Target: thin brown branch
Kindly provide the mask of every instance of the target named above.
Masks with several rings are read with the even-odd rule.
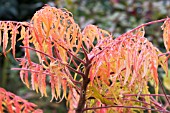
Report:
[[[76,85],[81,85],[81,82],[74,80],[72,76],[65,67],[64,69],[65,73],[67,73],[68,76],[71,81]],[[79,88],[78,88],[79,90],[81,89]]]
[[[170,52],[166,52],[166,53],[159,54],[158,57],[164,56],[165,55],[169,55],[170,53]]]
[[[60,48],[61,47],[69,53],[67,54],[69,54],[75,58],[75,59],[84,64],[85,64],[85,62],[76,56],[66,48],[62,46],[62,45],[58,43],[57,42],[56,40],[53,41],[56,41],[57,44],[59,44]]]
[[[30,69],[24,68],[11,68],[11,70],[19,70],[28,71],[36,73],[40,73],[40,71]],[[45,74],[50,75],[50,74],[46,72],[42,72],[42,74]]]
[[[86,62],[89,61],[88,54],[83,45],[82,44],[82,49],[85,56]]]
[[[151,104],[146,102],[146,101],[137,100],[129,99],[122,99],[125,100],[138,102],[151,106],[154,106],[152,105]],[[155,105],[155,107],[157,107],[163,110],[167,110],[165,109],[161,106],[154,102],[151,103]]]
[[[57,59],[43,52],[30,47],[24,46],[20,46],[20,47],[29,49],[42,54],[46,56],[55,60],[57,60]]]
[[[85,62],[76,56],[68,50],[67,53],[68,51],[68,55],[69,54],[75,58],[77,60],[83,64],[85,64]]]
[[[140,94],[140,96],[166,96],[163,94]],[[139,94],[123,94],[123,96],[137,96]],[[170,97],[170,95],[167,95],[167,97]]]
[[[161,20],[155,20],[155,21],[152,21],[144,24],[142,24],[140,26],[138,26],[135,28],[119,36],[116,39],[121,37],[127,35],[128,33],[131,33],[134,32],[135,30],[139,29],[145,26],[148,26],[149,25],[157,23],[164,22],[167,18],[161,19]],[[100,51],[99,53],[96,54],[95,56],[93,56],[90,60],[90,61],[92,61],[94,57],[100,54],[101,53],[105,50],[110,46],[112,45],[112,46],[114,45],[117,44],[117,43],[113,42],[107,45],[103,50]],[[121,42],[121,41],[120,41]],[[118,43],[119,43],[119,42]],[[169,54],[170,54],[170,53]]]
[[[73,58],[69,53],[70,60],[74,65],[77,69],[78,67],[78,66],[76,62],[75,63],[75,59],[74,61]]]
[[[161,80],[160,79],[158,75],[158,79],[160,83],[161,88],[164,94],[167,101],[170,107],[170,102],[168,98],[166,92],[165,94],[165,89],[164,88]]]
[[[156,106],[164,110],[165,110],[167,109],[163,108],[163,106],[158,103],[153,97],[149,97],[151,98],[150,102]],[[154,99],[154,100],[153,101],[153,99]]]
[[[96,107],[91,108],[87,108],[83,109],[83,111],[92,110],[100,109],[105,108],[109,108],[113,107],[118,108],[130,108],[128,109],[134,108],[146,110],[157,111],[167,113],[169,113],[169,111],[161,110],[153,109],[144,107],[136,106],[130,106],[116,105],[112,105],[108,106]]]
[[[155,105],[155,107],[157,107],[163,110],[164,109],[164,110],[167,110],[163,108],[161,105],[160,105],[156,102],[155,101],[151,101],[151,103],[154,104],[152,105],[150,103],[147,103],[146,101],[141,101],[141,100],[134,100],[134,99],[123,98],[123,100],[127,100],[127,101],[135,101],[135,102],[139,102],[144,104],[152,106]],[[128,95],[126,95],[126,96],[139,96],[137,94],[128,94]],[[108,99],[114,100],[114,98],[107,98]],[[95,99],[95,98],[92,98],[92,99]],[[125,96],[125,95],[124,95]],[[141,95],[140,95],[141,96]],[[152,96],[151,96],[152,97]],[[91,99],[91,98],[90,98]]]
[[[104,48],[100,51],[91,57],[89,61],[91,62],[95,57],[103,52],[107,49],[111,47],[109,46],[113,46],[119,44],[121,41],[122,40],[118,41],[113,43],[113,42],[109,44]]]
[[[85,76],[84,73],[81,72],[76,70],[70,66],[66,64],[65,66],[73,72],[74,72],[82,76],[83,78]]]
[[[163,22],[168,18],[164,18],[164,19],[152,21],[144,24],[142,24],[139,26],[138,26],[135,28],[123,34],[116,38],[119,38],[129,33],[131,33],[138,29],[139,29],[145,26],[151,25],[157,23]]]

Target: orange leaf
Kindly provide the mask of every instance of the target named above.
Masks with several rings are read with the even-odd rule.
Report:
[[[11,40],[12,52],[15,59],[15,50],[16,40],[16,36],[18,33],[18,28],[21,26],[16,25],[15,27],[12,22],[11,24],[10,22],[10,27],[12,28],[11,31],[12,29],[11,34],[12,35]]]
[[[167,19],[162,26],[163,31],[163,35],[164,43],[166,50],[169,51],[170,49],[170,20],[168,17]]]
[[[3,52],[6,57],[6,50],[8,42],[8,31],[7,24],[4,23],[4,25],[3,23],[4,27],[3,40]]]

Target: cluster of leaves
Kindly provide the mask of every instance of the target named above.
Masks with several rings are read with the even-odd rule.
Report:
[[[46,89],[47,86],[46,81],[50,82],[52,99],[55,99],[60,102],[64,97],[67,101],[69,108],[69,112],[80,112],[88,110],[99,112],[131,112],[135,110],[143,112],[143,109],[161,111],[167,111],[163,107],[159,105],[155,99],[148,96],[142,96],[142,94],[149,94],[148,85],[149,81],[155,81],[155,93],[158,94],[158,84],[159,84],[157,71],[159,64],[163,68],[166,74],[168,74],[167,55],[162,53],[147,40],[144,36],[145,32],[143,26],[140,26],[122,35],[115,39],[106,31],[99,28],[97,26],[91,25],[86,26],[82,32],[78,25],[74,21],[72,14],[65,9],[58,9],[54,7],[46,6],[36,12],[30,22],[23,22],[1,21],[0,24],[0,42],[3,42],[3,53],[4,55],[12,49],[12,52],[15,59],[20,62],[21,68],[13,68],[13,70],[20,70],[20,78],[27,87],[41,93],[41,96],[47,96]],[[20,46],[25,49],[25,54],[23,58],[15,58],[16,35],[20,35],[19,40],[22,40],[23,46]],[[163,28],[164,36],[165,46],[169,52],[169,18],[157,21],[154,23],[165,21]],[[34,62],[32,61],[30,54],[35,51],[38,61]],[[10,38],[11,46],[7,45]],[[125,108],[134,108],[132,109],[123,109]],[[133,95],[135,96],[130,96],[129,94]],[[149,23],[145,25],[152,24]]]
[[[59,7],[65,7],[71,11],[74,15],[76,20],[79,24],[80,26],[84,28],[87,24],[95,24],[100,27],[107,30],[116,35],[118,32],[119,36],[120,34],[125,32],[130,29],[135,27],[140,24],[145,23],[152,20],[159,19],[160,19],[168,15],[169,9],[169,1],[159,1],[161,0],[147,1],[140,0],[136,1],[132,0],[127,1],[121,0],[101,0],[85,1],[81,2],[77,0],[71,1],[73,0],[67,0],[59,1],[61,0],[56,0],[56,5]],[[105,17],[106,18],[101,18],[101,17]]]
[[[8,92],[2,88],[0,88],[0,112],[2,113],[6,111],[8,111],[10,113],[22,113],[20,112],[29,113],[29,112],[36,113],[41,113],[43,112],[39,109],[35,110],[36,105],[32,103],[28,102],[20,97],[10,92]]]

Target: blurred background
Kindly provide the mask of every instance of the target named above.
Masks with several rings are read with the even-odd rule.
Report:
[[[170,0],[147,0],[149,1],[143,0],[0,0],[0,20],[26,21],[30,21],[34,13],[46,4],[60,8],[67,8],[73,15],[75,20],[80,26],[83,29],[86,25],[91,24],[97,25],[97,26],[110,32],[115,38],[121,34],[143,23],[168,17],[170,14]],[[42,109],[44,110],[44,113],[63,113],[68,112],[65,105],[65,101],[59,104],[55,102],[50,102],[51,97],[49,93],[49,98],[40,98],[40,94],[36,94],[35,92],[28,89],[21,81],[19,77],[19,72],[10,70],[13,67],[19,67],[16,61],[13,59],[11,54],[9,53],[6,59],[4,56],[0,56],[0,87],[2,87],[9,91],[10,91],[22,97],[23,98],[35,103]],[[162,32],[161,27],[162,23],[157,23],[159,24],[152,25],[145,28],[146,32],[146,37],[156,46],[164,52],[165,50],[162,39]],[[160,76],[162,80],[167,93],[170,94],[170,78],[165,77],[165,76],[161,69],[158,71],[160,72],[159,76]],[[18,42],[17,49],[17,58],[23,55]],[[164,103],[166,102],[163,98],[162,101]],[[3,50],[0,48],[0,52]],[[49,91],[48,87],[46,91]],[[162,93],[162,90],[159,91]]]

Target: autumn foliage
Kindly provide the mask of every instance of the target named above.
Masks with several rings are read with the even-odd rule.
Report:
[[[8,92],[2,88],[0,88],[0,113],[2,113],[6,111],[6,112],[8,111],[10,113],[21,113],[19,112],[28,113],[30,112],[35,113],[41,113],[42,111],[38,109],[36,111],[35,109],[36,105],[25,100],[18,96],[17,96],[14,94],[10,92]]]
[[[144,112],[144,110],[153,111],[162,111],[167,112],[166,108],[161,105],[150,95],[148,82],[154,81],[155,95],[158,96],[159,81],[158,72],[158,66],[161,66],[167,75],[168,77],[168,66],[167,62],[168,58],[167,56],[170,48],[170,19],[168,18],[144,24],[116,38],[115,38],[108,32],[93,25],[88,25],[81,31],[79,25],[74,22],[73,15],[66,9],[58,9],[54,7],[44,6],[41,10],[37,11],[30,22],[24,22],[2,21],[0,23],[0,45],[3,49],[3,54],[6,55],[11,50],[14,57],[20,64],[21,68],[13,68],[13,70],[20,70],[20,77],[23,83],[29,88],[41,93],[41,96],[47,96],[46,88],[48,83],[50,83],[51,91],[51,101],[55,100],[60,103],[64,98],[67,100],[67,105],[70,113],[87,111],[90,113],[95,112],[100,113],[117,112],[121,113],[126,112],[131,112],[135,111]],[[144,37],[145,33],[144,27],[151,24],[165,21],[162,27],[164,34],[163,32],[164,43],[168,53],[163,53]],[[9,110],[13,108],[4,107],[6,100],[2,99],[13,97],[9,100],[18,111],[24,108],[22,106],[29,106],[24,109],[30,110],[34,105],[30,104],[26,101],[19,99],[22,103],[21,107],[17,107],[21,104],[15,104],[15,98],[20,98],[16,96],[6,95],[8,97],[3,97],[4,93],[0,93],[0,113],[5,109]],[[16,43],[21,40],[23,45],[19,46],[25,49],[25,56],[21,58],[15,58],[15,50]],[[33,61],[30,56],[34,52],[39,61]],[[7,92],[3,89],[0,89],[2,91]],[[21,37],[18,40],[17,37]]]

